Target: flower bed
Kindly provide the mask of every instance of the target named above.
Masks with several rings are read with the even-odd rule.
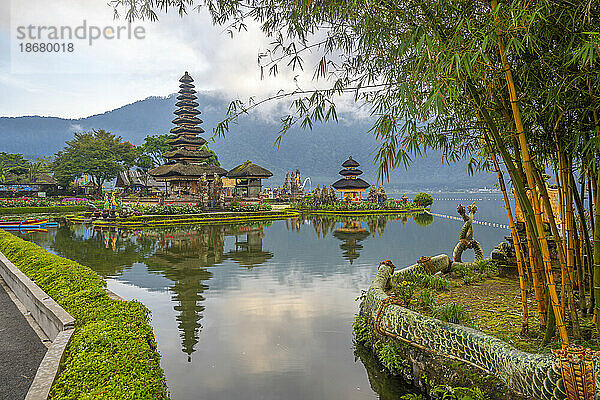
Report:
[[[159,366],[160,356],[157,351],[153,332],[149,324],[149,312],[143,304],[133,301],[118,301],[109,298],[105,290],[106,282],[88,267],[50,253],[38,246],[0,230],[0,250],[22,271],[72,315],[76,318],[76,330],[68,346],[65,359],[61,366],[61,371],[51,390],[50,399],[167,399],[163,370]]]
[[[269,204],[249,204],[238,202],[233,202],[227,206],[227,211],[240,212],[249,212],[266,211],[270,211],[273,207]]]
[[[22,214],[39,212],[48,213],[83,211],[87,209],[94,203],[89,200],[84,198],[66,198],[61,200],[57,199],[37,198],[35,197],[31,198],[23,197],[25,198],[11,199],[0,199],[0,214]]]
[[[147,215],[180,215],[201,214],[205,212],[203,208],[193,204],[187,204],[183,205],[141,205],[133,208],[136,213]],[[270,211],[273,208],[267,204],[249,204],[234,202],[227,207],[227,211],[244,212]]]
[[[28,207],[47,207],[55,205],[56,202],[52,200],[44,198],[18,198],[16,199],[0,199],[0,208]]]
[[[291,203],[292,208],[314,211],[367,211],[390,210],[404,211],[413,210],[420,210],[424,208],[417,205],[412,201],[408,200],[404,202],[400,200],[388,200],[381,203],[373,203],[364,201],[355,203],[351,202],[338,202],[331,204],[321,204],[304,201],[296,201]]]

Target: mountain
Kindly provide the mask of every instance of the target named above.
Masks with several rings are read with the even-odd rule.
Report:
[[[229,169],[245,161],[250,160],[272,171],[274,176],[265,182],[267,186],[282,185],[286,172],[300,169],[302,177],[310,177],[313,186],[332,183],[338,179],[342,163],[350,155],[361,164],[365,180],[373,182],[377,172],[372,160],[378,144],[375,138],[367,132],[370,126],[369,121],[354,118],[349,115],[342,115],[339,123],[330,123],[315,126],[312,131],[295,129],[287,133],[278,149],[274,145],[279,129],[278,123],[258,116],[241,116],[238,124],[232,125],[229,133],[223,138],[217,138],[209,145],[218,155],[223,167]],[[167,133],[172,126],[175,96],[165,97],[150,97],[98,115],[77,119],[32,116],[14,117],[0,117],[0,151],[23,154],[29,157],[50,155],[63,148],[65,141],[71,139],[75,132],[99,129],[110,131],[137,145],[142,143],[147,134]],[[495,181],[494,173],[480,173],[471,177],[467,175],[466,160],[449,166],[443,165],[439,152],[430,152],[426,158],[417,159],[408,170],[402,168],[391,173],[389,186],[405,189],[453,189],[492,186]],[[229,102],[215,92],[198,92],[203,127],[207,132],[203,136],[208,139],[215,124],[223,119]]]

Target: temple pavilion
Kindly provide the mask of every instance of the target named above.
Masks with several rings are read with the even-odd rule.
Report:
[[[342,164],[343,169],[339,173],[343,178],[333,183],[332,187],[339,191],[341,200],[346,201],[355,201],[361,199],[361,193],[365,191],[370,186],[367,182],[360,178],[357,177],[363,173],[363,172],[357,168],[360,164],[354,160],[349,155],[349,159]]]
[[[162,154],[169,162],[149,171],[149,174],[159,181],[169,182],[171,192],[174,193],[195,195],[200,193],[201,187],[201,179],[213,180],[215,176],[224,176],[228,172],[224,169],[208,163],[207,159],[213,155],[202,147],[208,142],[199,135],[205,131],[199,126],[203,121],[197,117],[201,112],[197,109],[198,105],[192,77],[187,72],[178,80],[180,82],[175,114],[176,118],[172,121],[176,126],[169,131],[176,136],[168,141],[175,149]]]
[[[235,179],[235,195],[237,196],[249,198],[259,198],[262,188],[262,179],[267,179],[273,175],[270,171],[249,161],[247,161],[242,164],[234,168],[227,173],[227,178]]]

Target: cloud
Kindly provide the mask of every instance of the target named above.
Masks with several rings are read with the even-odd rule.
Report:
[[[17,26],[81,26],[84,20],[88,27],[92,25],[101,27],[127,25],[123,20],[114,21],[112,9],[104,2],[84,2],[76,0],[51,0],[51,7],[46,0],[29,0],[27,7],[22,7],[19,0],[0,0],[1,4],[12,9],[11,18],[0,18],[0,51],[11,54],[10,63],[0,63],[0,90],[5,94],[0,100],[0,108],[4,116],[30,115],[34,114],[75,118],[103,112],[151,96],[165,96],[178,90],[178,79],[186,69],[195,77],[197,89],[219,91],[227,100],[269,97],[281,90],[294,90],[297,81],[303,88],[315,88],[326,84],[312,82],[312,71],[293,71],[289,68],[281,68],[278,76],[261,79],[257,59],[259,53],[265,51],[270,41],[260,30],[259,24],[249,23],[247,32],[236,33],[232,39],[222,26],[214,26],[206,12],[192,12],[182,18],[175,12],[159,15],[159,23],[141,22],[134,24],[145,29],[145,38],[140,40],[121,39],[117,40],[97,39],[91,46],[85,41],[74,41],[75,50],[70,53],[21,53],[19,45],[24,42],[17,39]],[[267,117],[275,111],[287,111],[281,104],[273,103],[257,111]],[[310,64],[318,59],[316,54],[306,54]]]
[[[69,131],[73,133],[78,133],[83,132],[83,128],[81,124],[71,124],[69,127]]]

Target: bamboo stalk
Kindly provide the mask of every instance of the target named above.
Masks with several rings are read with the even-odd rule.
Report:
[[[573,210],[573,193],[572,186],[573,188],[571,165],[562,151],[559,156],[562,154],[563,160],[565,160],[565,169],[563,173],[565,174],[565,209],[567,232],[566,231],[567,257],[567,268],[569,275],[570,281],[574,282],[575,253],[574,240],[575,232]]]
[[[509,199],[507,193],[503,175],[501,171],[494,151],[490,141],[486,136],[486,142],[495,168],[499,183],[503,196],[506,211],[508,216],[509,224],[517,261],[517,265],[521,295],[522,323],[521,335],[525,335],[528,334],[528,315],[527,296],[523,265],[524,261],[521,254],[521,246],[520,241],[513,217]]]
[[[586,232],[588,231],[583,202],[576,190],[574,190],[574,198],[578,213],[581,228],[582,244],[582,253],[581,258],[582,262],[581,266],[583,277],[581,284],[582,284],[580,297],[584,297],[584,305],[585,303],[585,276],[586,264],[588,264],[588,267],[590,282],[593,282],[593,278],[589,261],[591,261],[592,245],[589,236]],[[590,287],[590,297],[592,298],[594,294]],[[586,314],[588,312],[582,310],[582,313]],[[588,262],[586,263],[586,253]]]
[[[537,184],[540,189],[541,198],[544,203],[544,208],[552,233],[556,241],[559,236],[558,227],[554,215],[552,211],[551,204],[548,193],[546,187],[541,178],[541,175],[538,170],[534,176]],[[566,258],[564,250],[562,246],[557,246],[557,253],[560,265],[563,272],[566,268]],[[565,284],[565,288],[569,288],[570,286],[568,283],[568,274],[565,273],[564,276],[566,280]],[[569,292],[565,290],[564,294],[563,294],[565,298],[568,298],[568,294]]]
[[[551,265],[550,255],[541,217],[541,211],[535,188],[533,173],[534,169],[529,154],[528,144],[525,135],[520,113],[516,91],[510,67],[506,55],[505,47],[502,35],[497,23],[496,30],[500,55],[501,58],[509,92],[516,129],[519,142],[528,185],[532,195],[531,197],[537,230],[539,236],[535,239],[540,241],[544,265],[544,269],[546,273],[546,281],[556,321],[557,328],[561,339],[561,343],[563,348],[569,344],[569,340],[568,336],[560,308],[559,301],[552,272]],[[496,0],[491,0],[492,7],[495,11],[497,4]],[[598,277],[600,280],[600,264],[598,267]],[[600,245],[599,247],[598,259],[600,260]]]
[[[595,295],[594,284],[593,257],[593,253],[591,248],[589,248],[588,255],[588,271],[589,275],[590,297],[590,306],[589,310],[590,314],[593,314],[595,307]],[[591,229],[592,235],[595,231],[594,224],[594,207],[595,203],[593,198],[593,194],[592,190],[593,180],[591,174],[591,170],[588,173],[588,204],[590,215]]]
[[[502,139],[494,122],[490,116],[486,108],[481,106],[481,100],[477,91],[470,80],[464,81],[465,89],[489,130],[485,132],[490,135],[490,139],[494,142],[500,154],[512,180],[515,190],[516,195],[515,199],[519,204],[525,216],[525,224],[529,247],[528,252],[532,261],[530,267],[532,270],[532,280],[534,283],[534,290],[538,304],[539,316],[541,323],[541,328],[545,330],[546,320],[546,299],[544,288],[539,284],[535,283],[541,280],[537,278],[539,269],[538,258],[541,265],[541,251],[539,242],[532,240],[530,232],[536,232],[536,226],[531,217],[534,213],[523,182],[521,171],[516,168],[515,164]],[[541,296],[538,289],[541,289]],[[518,159],[518,152],[516,155]]]
[[[594,272],[593,276],[594,280],[595,309],[594,314],[596,327],[600,331],[600,319],[597,317],[599,313],[598,311],[600,307],[600,232],[600,212],[599,208],[600,200],[600,187],[597,187],[596,191],[595,206],[595,219],[594,242],[593,257],[594,255]],[[600,186],[600,179],[596,179],[596,184]]]
[[[595,216],[591,216],[594,221],[593,225],[594,249],[593,247],[594,269],[593,277],[594,283],[594,293],[595,303],[593,320],[596,325],[597,330],[600,331],[600,320],[598,317],[600,305],[600,211],[599,207],[600,201],[600,180],[597,172],[590,171],[591,177],[594,181],[595,185],[592,185],[595,191]],[[598,143],[598,152],[600,152],[600,119],[597,110],[597,102],[594,101],[593,116]],[[588,86],[590,96],[593,100],[594,96],[592,85],[588,79]]]
[[[579,240],[579,248],[577,264],[577,271],[579,290],[579,309],[584,317],[586,316],[587,312],[587,302],[585,282],[585,243],[584,239],[585,233],[582,227],[580,227],[579,234],[578,236],[582,239]]]
[[[527,224],[526,226],[526,235],[528,250],[530,269],[538,311],[540,321],[540,325],[542,329],[546,327],[547,323],[546,314],[547,308],[545,292],[541,282],[537,260],[534,254],[535,251],[532,244],[532,236]]]
[[[559,211],[560,215],[561,231],[564,237],[566,230],[565,222],[564,193],[564,187],[562,184],[564,177],[562,174],[562,157],[558,157],[561,174],[559,174],[559,170],[555,166],[554,170],[559,196]],[[566,266],[561,260],[561,310],[564,316],[565,315],[566,301],[565,291],[566,275]],[[562,237],[555,237],[556,246],[566,253],[566,247]],[[555,137],[558,148],[558,140],[556,136],[556,129],[555,131]]]
[[[558,171],[555,166],[555,178],[556,178],[559,195],[559,207],[561,228],[561,232],[564,236],[566,229],[565,220],[566,222],[565,214],[564,201],[565,203],[564,196],[564,187],[562,183],[564,177],[559,174],[559,169]],[[558,241],[556,245],[560,244],[563,248],[563,249],[566,254],[566,247],[563,239],[561,236],[560,243]],[[562,172],[562,159],[559,155],[559,168]],[[558,144],[558,140],[555,134],[555,139]]]

